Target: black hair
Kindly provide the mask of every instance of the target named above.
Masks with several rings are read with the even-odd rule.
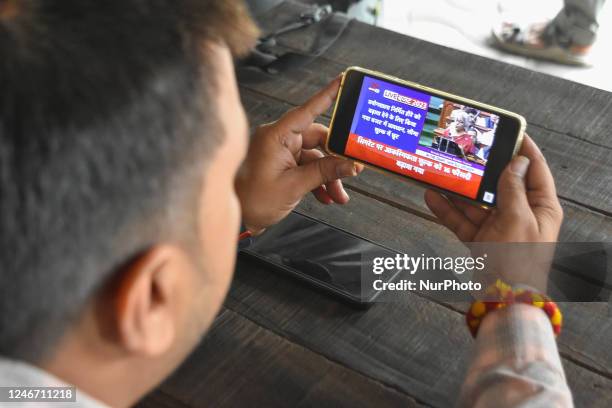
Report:
[[[36,362],[46,356],[72,323],[76,321],[91,298],[123,264],[144,249],[176,232],[177,216],[190,217],[195,209],[194,189],[199,187],[205,164],[221,141],[214,98],[216,69],[202,44],[222,41],[235,50],[235,19],[242,7],[240,3],[202,0],[0,0],[0,355]]]

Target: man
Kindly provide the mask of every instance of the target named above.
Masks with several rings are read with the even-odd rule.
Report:
[[[239,98],[230,51],[240,55],[253,44],[257,32],[241,3],[193,0],[144,2],[133,0],[63,0],[39,2],[0,1],[0,247],[1,254],[0,315],[1,385],[77,384],[80,404],[100,402],[114,406],[129,406],[167,376],[197,344],[219,310],[232,278],[240,219],[240,204],[234,188],[236,174],[247,152],[248,126]],[[344,203],[349,199],[337,178],[354,175],[359,171],[351,162],[323,156],[316,148],[325,136],[325,127],[311,123],[330,104],[334,91],[327,90],[305,107],[288,113],[279,123],[259,130],[253,158],[246,163],[238,180],[245,224],[256,232],[284,217],[306,193],[324,184],[317,194],[320,201]]]
[[[332,104],[340,83],[337,79],[302,106],[289,112],[277,122],[258,128],[247,154],[247,126],[233,71],[231,54],[240,55],[252,45],[256,31],[239,1],[48,0],[44,2],[0,0],[0,276],[0,386],[76,385],[78,406],[129,406],[157,385],[182,362],[211,324],[225,297],[232,277],[240,219],[255,234],[285,217],[308,191],[314,191],[320,202],[344,204],[349,199],[338,179],[359,174],[362,167],[315,151],[326,138],[326,128],[312,122]],[[538,241],[556,239],[561,217],[550,172],[535,145],[528,139],[522,157],[515,160],[502,179],[499,212],[487,213],[432,193],[426,198],[433,211],[463,239]],[[543,370],[560,399],[568,396],[551,330],[537,310],[512,309],[485,320],[479,340],[488,345],[486,334],[508,321],[521,328],[521,315],[533,315],[546,345]],[[490,369],[479,367],[470,378],[467,399],[490,398],[473,390],[482,390],[480,375]],[[509,385],[500,374],[495,384],[500,387]]]

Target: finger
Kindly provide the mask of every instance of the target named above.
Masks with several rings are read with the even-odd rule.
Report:
[[[334,180],[357,175],[357,170],[353,162],[331,156],[326,156],[289,170],[288,181],[291,185],[301,196],[321,185],[326,184]]]
[[[428,207],[440,221],[443,225],[453,232],[460,240],[465,242],[472,241],[477,232],[476,226],[472,224],[470,220],[450,202],[442,195],[432,190],[427,190],[425,194],[425,200]]]
[[[489,211],[477,206],[468,203],[460,199],[451,196],[450,200],[455,207],[459,210],[476,226],[480,226],[489,215]]]
[[[330,181],[325,184],[325,189],[328,196],[335,202],[339,204],[343,204],[347,203],[350,199],[348,195],[344,189],[341,181],[336,179]],[[303,150],[302,152],[300,164],[306,164],[325,157],[325,156],[321,151],[317,150]]]
[[[315,189],[312,192],[316,199],[323,204],[328,205],[332,204],[333,200],[329,195],[326,190],[324,186],[320,186]]]
[[[317,117],[329,109],[334,102],[340,88],[341,77],[337,77],[324,88],[313,96],[303,105],[291,110],[280,119],[278,123],[282,130],[296,134],[302,133],[312,124]]]
[[[556,190],[553,176],[542,153],[531,137],[526,134],[521,149],[520,154],[526,157],[530,160],[529,170],[526,177],[526,182],[527,190],[532,191],[537,191],[550,198],[556,200]]]
[[[526,134],[521,152],[531,159],[531,163],[526,176],[527,200],[537,220],[542,232],[551,232],[552,236],[557,234],[563,217],[563,210],[558,199],[553,176],[547,163],[543,155],[533,140]]]
[[[523,214],[530,214],[531,210],[527,199],[525,181],[525,177],[531,162],[527,157],[519,155],[513,158],[503,172],[498,182],[497,195],[497,207],[502,214],[507,215],[519,216]]]
[[[365,167],[363,164],[355,162],[354,164],[357,174],[358,175],[362,173],[364,171]]]
[[[328,131],[329,131],[328,127],[318,123],[312,123],[307,129],[302,132],[302,149],[312,149],[318,147],[324,147],[327,139]]]
[[[328,193],[335,203],[340,204],[345,204],[349,202],[350,198],[348,194],[344,188],[342,182],[338,179],[326,183],[326,189]]]

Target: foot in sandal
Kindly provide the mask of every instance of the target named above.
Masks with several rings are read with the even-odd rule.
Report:
[[[556,62],[569,65],[590,66],[588,59],[592,46],[590,45],[582,46],[563,40],[561,36],[556,33],[555,27],[548,23],[539,23],[522,26],[514,23],[504,22],[501,26],[492,30],[492,38],[496,46],[501,49],[515,54],[522,55],[534,58]]]

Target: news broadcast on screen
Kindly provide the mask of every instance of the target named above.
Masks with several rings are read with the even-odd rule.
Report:
[[[495,138],[499,116],[475,108],[439,98],[417,90],[394,84],[365,75],[345,152],[346,155],[412,178],[447,189],[470,198],[476,198],[487,164],[488,157]],[[485,195],[484,201],[494,199]]]

